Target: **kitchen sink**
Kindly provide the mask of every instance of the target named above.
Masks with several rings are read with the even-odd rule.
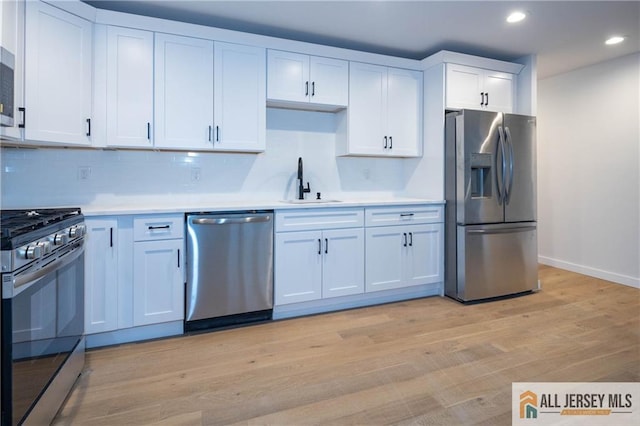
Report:
[[[338,203],[342,202],[341,200],[329,199],[305,199],[301,200],[299,199],[296,199],[292,200],[285,200],[281,201],[284,203],[293,204],[312,204],[333,203]]]

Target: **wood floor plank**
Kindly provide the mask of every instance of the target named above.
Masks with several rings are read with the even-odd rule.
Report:
[[[511,423],[511,383],[515,381],[640,381],[640,290],[545,266],[539,266],[539,276],[543,284],[542,291],[526,296],[466,306],[447,298],[434,297],[294,319],[271,322],[253,326],[88,351],[86,368],[53,424],[57,425],[202,425],[251,424],[296,425],[300,424],[507,425]]]

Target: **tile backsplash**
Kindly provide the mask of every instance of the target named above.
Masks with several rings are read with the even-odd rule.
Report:
[[[401,194],[406,186],[402,159],[343,157],[335,157],[335,114],[328,113],[274,109],[267,111],[267,127],[266,152],[257,154],[219,153],[47,148],[36,149],[3,147],[1,154],[2,208],[38,207],[103,204],[113,200],[133,199],[138,202],[170,196],[172,200],[220,197],[263,200],[291,199],[296,195],[297,157],[302,157],[304,162],[304,180],[310,182],[312,196],[321,191],[324,197],[389,197]]]

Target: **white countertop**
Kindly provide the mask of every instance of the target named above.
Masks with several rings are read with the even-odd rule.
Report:
[[[156,214],[171,213],[237,211],[246,210],[271,210],[349,207],[389,206],[410,205],[444,204],[444,200],[434,200],[414,198],[370,198],[344,199],[336,197],[341,201],[327,202],[314,202],[310,200],[302,203],[279,200],[247,200],[214,198],[208,199],[177,199],[171,194],[163,198],[154,197],[145,200],[141,198],[114,200],[106,202],[81,206],[82,212],[86,217],[109,215]]]

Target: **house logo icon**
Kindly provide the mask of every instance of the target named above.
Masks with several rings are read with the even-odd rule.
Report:
[[[520,398],[519,417],[522,419],[527,418],[537,418],[538,406],[538,401],[537,394],[528,390],[520,394]]]

